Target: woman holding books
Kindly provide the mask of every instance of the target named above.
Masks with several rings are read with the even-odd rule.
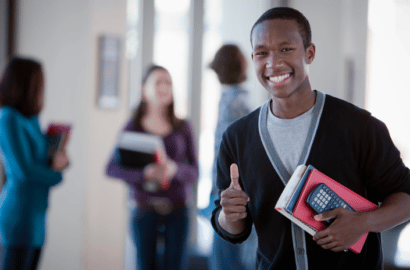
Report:
[[[121,161],[118,149],[113,154],[106,168],[107,175],[121,179],[128,183],[137,206],[131,213],[130,222],[132,236],[137,250],[138,269],[144,270],[149,269],[156,269],[156,246],[158,234],[157,228],[162,227],[165,241],[165,248],[163,258],[163,263],[167,269],[173,269],[177,270],[186,268],[185,261],[187,237],[189,224],[187,203],[190,198],[189,189],[192,183],[196,182],[198,177],[198,168],[194,137],[191,126],[188,121],[180,120],[175,116],[172,89],[172,81],[169,73],[165,68],[153,65],[147,71],[142,81],[142,95],[141,102],[128,122],[125,126],[124,131],[156,135],[161,137],[165,147],[165,151],[159,151],[159,161],[150,163],[144,167],[134,168],[124,165]]]
[[[49,160],[47,153],[47,139],[40,129],[38,116],[44,105],[44,81],[42,67],[38,62],[28,59],[14,58],[9,63],[0,82],[0,147],[1,157],[7,179],[0,195],[0,233],[3,257],[1,268],[3,270],[37,269],[42,247],[45,241],[45,218],[47,209],[49,193],[51,187],[61,182],[63,169],[67,166],[69,161],[65,149],[65,141],[61,149]]]

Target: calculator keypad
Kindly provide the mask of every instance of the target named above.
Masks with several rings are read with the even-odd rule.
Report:
[[[307,202],[310,207],[316,212],[314,213],[320,213],[332,210],[336,208],[341,207],[354,211],[354,209],[350,206],[326,185],[322,183],[315,187],[308,197]]]

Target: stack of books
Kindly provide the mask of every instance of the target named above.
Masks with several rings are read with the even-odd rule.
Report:
[[[120,161],[123,166],[133,169],[141,169],[151,163],[155,163],[164,164],[166,156],[165,147],[162,138],[159,136],[145,133],[128,131],[120,134],[117,144],[120,157]],[[167,179],[160,182],[154,181],[145,181],[143,184],[143,189],[148,192],[154,193],[160,190],[168,190],[170,187],[170,183]]]
[[[71,130],[72,125],[60,123],[53,122],[48,125],[48,127],[46,132],[47,140],[47,154],[49,162],[50,163],[52,158],[56,152],[58,152],[61,148],[66,139],[67,140]]]
[[[299,165],[288,182],[277,203],[275,209],[307,232],[312,236],[327,227],[324,223],[314,219],[315,212],[307,205],[306,201],[310,193],[318,184],[323,183],[327,185],[332,190],[342,199],[346,202],[357,212],[371,211],[377,209],[378,206],[334,180],[319,171],[312,166]],[[356,253],[360,253],[367,237],[368,233],[366,233],[353,245],[348,249]]]
[[[151,163],[157,162],[161,163],[159,151],[165,151],[164,143],[160,136],[138,132],[122,132],[119,137],[117,144],[120,156],[121,164],[127,167],[134,168],[142,168]]]

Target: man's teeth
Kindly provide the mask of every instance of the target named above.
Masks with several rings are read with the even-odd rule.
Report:
[[[274,77],[269,77],[269,80],[275,83],[278,83],[284,80],[290,76],[289,72],[288,74],[278,76]]]

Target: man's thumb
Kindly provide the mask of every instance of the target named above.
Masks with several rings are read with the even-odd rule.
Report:
[[[239,172],[238,167],[234,162],[230,167],[230,171],[231,183],[230,187],[231,187],[236,190],[242,190],[240,186],[238,181],[239,179]]]

